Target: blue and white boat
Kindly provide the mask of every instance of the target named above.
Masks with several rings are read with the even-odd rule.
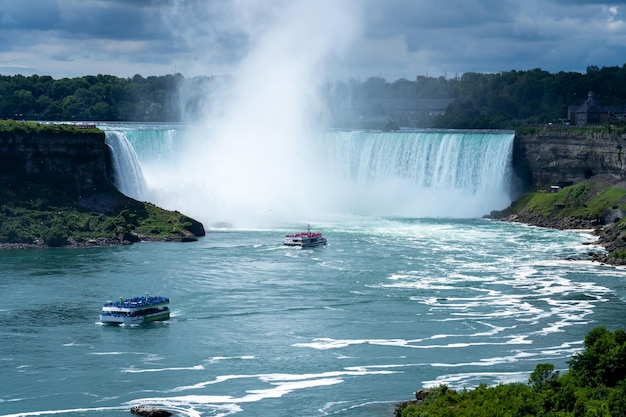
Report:
[[[107,324],[141,324],[156,321],[162,321],[170,319],[169,298],[160,296],[149,296],[147,293],[146,296],[137,297],[125,299],[122,298],[118,301],[109,301],[104,303],[100,317],[101,322]]]

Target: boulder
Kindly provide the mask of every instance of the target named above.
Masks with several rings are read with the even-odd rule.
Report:
[[[429,389],[423,390],[424,389],[415,392],[416,400],[419,402],[423,401],[429,396],[433,393],[432,390],[427,390]]]
[[[166,410],[153,407],[145,406],[135,406],[130,409],[131,413],[145,417],[168,417],[174,414]]]

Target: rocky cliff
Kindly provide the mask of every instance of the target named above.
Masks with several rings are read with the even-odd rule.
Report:
[[[562,131],[554,130],[531,135],[516,135],[514,142],[513,157],[514,170],[522,182],[522,190],[547,188],[551,185],[566,185],[576,183],[596,175],[609,175],[620,179],[626,175],[626,159],[622,148],[626,143],[626,135],[621,134],[585,132],[564,130]]]
[[[110,185],[106,175],[107,170],[108,148],[105,143],[105,133],[96,129],[71,129],[57,128],[32,132],[26,129],[13,129],[9,132],[0,132],[0,187],[14,189],[32,184],[54,187],[57,191],[76,196],[86,196],[109,189]]]
[[[516,177],[522,180],[521,196],[505,210],[492,212],[489,217],[544,227],[563,229],[593,229],[598,238],[597,243],[606,249],[607,253],[590,252],[590,257],[595,261],[617,265],[626,265],[626,168],[626,161],[622,147],[626,140],[626,135],[620,132],[600,132],[569,130],[543,131],[537,134],[517,134],[514,141],[513,162]]]
[[[0,249],[51,246],[84,246],[124,244],[148,240],[173,241],[193,241],[206,234],[201,223],[178,212],[164,210],[149,203],[137,201],[122,194],[114,187],[107,174],[110,156],[104,132],[92,127],[84,128],[66,125],[50,125],[28,122],[0,121]]]

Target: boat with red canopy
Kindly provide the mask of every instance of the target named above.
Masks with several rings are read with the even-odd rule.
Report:
[[[283,244],[287,246],[303,247],[313,247],[325,245],[327,244],[327,240],[322,234],[321,232],[312,232],[310,229],[310,225],[307,225],[307,230],[293,234],[286,234]]]

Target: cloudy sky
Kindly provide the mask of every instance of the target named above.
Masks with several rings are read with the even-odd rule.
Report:
[[[566,71],[584,72],[588,66],[623,66],[626,62],[626,0],[408,0],[0,0],[0,74],[50,75],[56,78],[101,74],[109,74],[123,77],[161,75],[179,72],[186,76],[229,74],[260,50],[271,51],[270,59],[261,60],[263,65],[281,64],[281,58],[295,60],[311,54],[337,77],[363,79],[379,75],[391,81],[400,78],[413,79],[416,75],[453,76],[468,72],[494,72],[540,68],[551,72]]]

